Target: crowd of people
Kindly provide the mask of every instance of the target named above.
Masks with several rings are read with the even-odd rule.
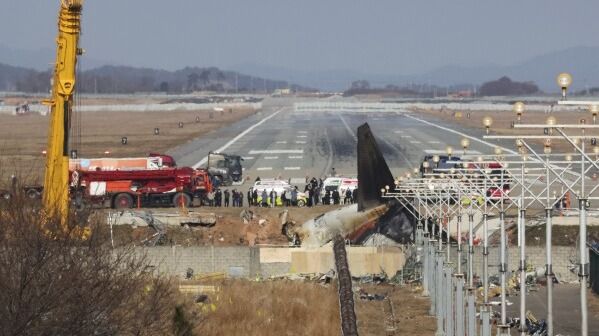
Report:
[[[243,192],[234,189],[230,191],[226,188],[223,192],[219,187],[217,189],[208,193],[206,198],[208,206],[217,207],[243,207],[243,202],[244,196]]]
[[[266,187],[262,190],[251,188],[248,190],[245,198],[243,192],[236,189],[231,190],[218,188],[207,195],[207,205],[215,207],[244,207],[244,197],[248,206],[267,207],[285,206],[286,207],[297,206],[301,207],[306,206],[310,207],[318,205],[335,205],[352,204],[356,202],[357,196],[357,189],[348,189],[340,191],[336,188],[326,188],[323,184],[323,180],[314,177],[306,183],[303,193],[299,191],[298,187],[292,187],[278,192],[273,188]]]

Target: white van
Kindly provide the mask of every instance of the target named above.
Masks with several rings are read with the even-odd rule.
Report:
[[[323,182],[323,188],[321,192],[321,197],[325,197],[326,191],[330,191],[331,193],[336,190],[339,192],[341,198],[345,198],[345,193],[348,189],[353,192],[358,186],[358,178],[334,177],[327,177]]]
[[[257,190],[259,197],[264,189],[267,193],[269,195],[272,189],[277,193],[277,196],[279,199],[286,190],[286,196],[291,199],[291,191],[296,188],[285,181],[281,180],[269,179],[262,179],[264,180],[256,181],[250,191]],[[306,194],[298,190],[297,197],[298,206],[302,207],[307,204],[307,198]]]

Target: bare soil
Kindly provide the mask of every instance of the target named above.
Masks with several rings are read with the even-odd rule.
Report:
[[[288,221],[292,221],[299,225],[314,217],[337,208],[339,206],[317,206],[309,208],[298,208],[292,207],[288,208],[217,208],[207,207],[193,208],[192,211],[212,213],[217,214],[217,224],[212,227],[180,227],[168,226],[166,236],[165,244],[171,245],[194,246],[212,245],[217,246],[277,245],[285,246],[289,244],[287,237],[282,234],[282,225],[280,215],[288,209]],[[156,233],[153,228],[145,227],[134,228],[127,225],[114,227],[115,244],[119,245],[132,243],[137,244]],[[240,217],[240,212],[245,209],[254,212],[254,218],[246,224]],[[177,209],[158,209],[154,211],[177,213]]]
[[[73,136],[71,138],[71,148],[77,149],[79,157],[115,157],[144,156],[152,152],[164,153],[169,149],[253,114],[255,111],[251,109],[235,109],[230,113],[214,113],[206,110],[190,111],[140,112],[93,112],[79,113],[74,116],[72,123]],[[0,175],[0,181],[4,181],[7,175],[17,173],[21,176],[26,176],[33,181],[38,181],[43,174],[45,157],[42,153],[46,148],[49,117],[32,114],[22,116],[0,115]],[[121,137],[127,137],[128,145],[121,145]],[[154,128],[160,128],[160,135],[154,135]],[[179,122],[183,122],[183,128],[179,127]],[[200,121],[196,122],[198,116]],[[213,118],[209,117],[213,113]]]

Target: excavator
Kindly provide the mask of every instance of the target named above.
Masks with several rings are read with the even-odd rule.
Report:
[[[52,82],[52,94],[50,99],[44,100],[44,104],[49,106],[51,113],[48,136],[47,154],[45,168],[44,188],[42,204],[45,217],[60,220],[61,225],[65,226],[68,220],[69,208],[69,144],[70,122],[73,109],[76,80],[76,66],[78,56],[82,55],[83,51],[79,46],[79,40],[81,29],[81,16],[83,4],[83,0],[61,0],[58,22],[58,29],[56,61]]]

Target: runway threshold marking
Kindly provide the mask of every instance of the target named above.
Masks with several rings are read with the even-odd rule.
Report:
[[[262,119],[258,122],[248,128],[231,140],[221,147],[215,150],[215,152],[222,152],[224,151],[239,140],[256,128],[277,115],[285,109],[283,107],[272,114]],[[208,158],[207,155],[194,165],[191,167],[196,168],[201,166],[207,162]]]
[[[295,141],[296,144],[306,144],[306,141]]]
[[[303,156],[289,156],[288,159],[303,159]]]
[[[412,141],[410,141],[410,143],[415,144],[420,144],[423,142],[414,140]]]
[[[299,170],[302,168],[300,167],[284,167],[284,170]]]
[[[287,141],[278,141],[275,143],[280,144],[287,144]]]
[[[260,167],[255,170],[260,171],[264,171],[271,170],[274,168],[270,167]]]
[[[243,156],[245,157],[241,157],[245,160],[251,160],[255,158],[256,157],[250,156]]]
[[[264,159],[267,160],[272,160],[277,159],[280,157],[276,156],[265,156]]]

